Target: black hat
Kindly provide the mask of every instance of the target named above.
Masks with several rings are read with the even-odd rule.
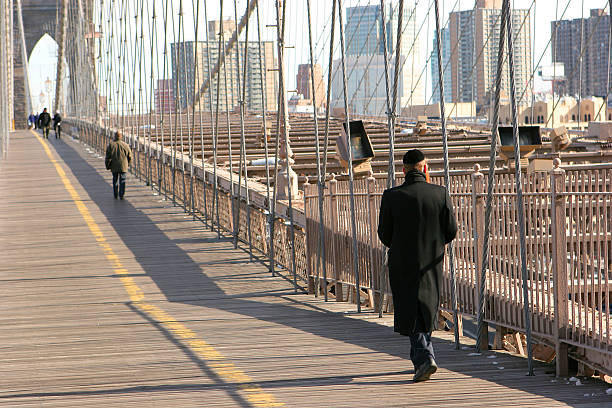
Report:
[[[413,165],[420,162],[424,160],[425,158],[424,154],[419,150],[417,149],[412,149],[408,151],[407,151],[403,157],[403,164],[408,165]]]

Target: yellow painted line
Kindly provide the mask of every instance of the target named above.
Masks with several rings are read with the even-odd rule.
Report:
[[[35,132],[31,131],[42,145],[47,156],[52,163],[90,231],[96,239],[98,245],[104,253],[115,274],[120,275],[120,279],[133,304],[149,317],[175,336],[183,341],[192,351],[206,362],[219,377],[225,381],[238,384],[238,389],[245,394],[247,401],[256,407],[281,407],[285,405],[277,401],[273,395],[266,392],[238,367],[228,361],[226,357],[213,346],[198,338],[197,334],[162,309],[157,306],[144,302],[145,296],[142,290],[128,274],[128,270],[123,265],[118,255],[113,250],[85,204],[67,176],[59,161],[55,159],[46,141]]]

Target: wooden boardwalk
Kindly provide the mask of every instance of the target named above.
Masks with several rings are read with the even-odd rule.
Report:
[[[248,254],[242,249],[235,250],[227,238],[217,239],[217,235],[130,177],[125,201],[114,200],[103,160],[77,142],[66,139],[42,142],[31,132],[14,133],[8,158],[0,163],[0,406],[13,407],[214,407],[293,407],[488,406],[593,407],[612,406],[612,397],[606,394],[607,385],[592,378],[580,385],[553,377],[554,367],[536,363],[536,377],[526,377],[526,360],[500,352],[473,356],[469,339],[463,339],[464,349],[455,351],[450,334],[436,331],[434,340],[440,369],[431,381],[414,385],[407,339],[392,333],[392,317],[378,318],[371,313],[355,314],[350,304],[321,301],[309,295],[295,294],[289,282],[270,275],[260,263],[250,263]]]

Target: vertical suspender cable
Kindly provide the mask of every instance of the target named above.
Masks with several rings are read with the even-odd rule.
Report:
[[[597,113],[594,116],[594,120],[597,121],[599,116],[599,120],[602,120],[600,115],[603,108],[608,106],[609,97],[612,90],[610,87],[611,71],[611,65],[612,61],[611,57],[612,45],[612,19],[609,24],[608,41],[608,51],[607,74],[607,82],[606,89],[608,90],[606,94],[603,102],[600,106]],[[604,121],[608,120],[609,122],[612,118],[606,116],[607,112],[604,110]],[[610,14],[612,14],[612,11],[610,6],[611,2],[608,0],[607,4]]]
[[[213,98],[211,78],[210,49],[210,44],[211,40],[210,35],[210,30],[206,29],[206,52],[207,72],[208,80],[210,84],[208,88],[209,94],[209,102],[208,106],[210,113],[212,140],[213,162],[213,190],[211,196],[212,200],[211,205],[210,221],[211,231],[214,231],[215,220],[218,226],[219,224],[218,195],[217,170],[217,149],[218,115],[218,104],[219,80],[217,77],[217,92],[216,115],[216,119],[213,113]],[[204,17],[206,22],[208,22],[207,2],[204,2]],[[215,217],[215,210],[217,207],[216,218]],[[204,180],[204,188],[206,184]]]
[[[230,106],[228,86],[228,64],[224,64],[223,69],[224,79],[223,77],[225,96],[224,94],[225,104],[226,124],[228,140],[229,171],[230,185],[231,220],[233,220],[232,225],[233,229],[232,234],[234,238],[237,234],[237,227],[235,219],[236,211],[236,192],[234,182],[233,160],[232,137],[230,115]],[[221,25],[220,29],[222,41],[225,43],[224,36],[224,27]],[[229,67],[231,68],[231,54]],[[234,91],[233,86],[232,88],[232,94]],[[222,16],[219,20],[222,21]],[[233,102],[233,95],[232,100]]]
[[[165,122],[164,120],[166,111],[168,111],[169,120],[168,121],[169,125],[170,139],[172,138],[172,118],[171,116],[172,108],[169,102],[166,102],[165,97],[169,91],[167,75],[167,47],[168,9],[169,1],[167,1],[162,11],[164,26],[164,39],[163,62],[162,76],[163,80],[163,94],[164,98],[162,101],[162,116],[160,125],[161,129],[161,166],[160,164],[161,172],[159,177],[160,183],[160,192],[163,191],[165,199],[168,200],[168,186],[165,178],[166,170],[165,140]]]
[[[158,57],[157,52],[156,21],[157,16],[156,15],[155,1],[153,0],[152,9],[152,15],[150,23],[150,45],[151,49],[150,60],[150,78],[149,101],[149,132],[151,133],[155,127],[156,162],[158,178],[159,176],[159,154],[160,150],[159,141],[159,123],[158,118],[159,112],[155,108],[155,124],[153,124],[154,94],[154,67],[157,66],[159,75]],[[148,160],[149,160],[149,180],[152,190],[154,183],[152,179],[151,156],[151,152]],[[154,59],[155,57],[156,64],[154,65]]]
[[[323,191],[320,187],[323,183],[322,181],[321,164],[319,136],[318,117],[316,93],[316,89],[314,65],[314,57],[315,59],[312,37],[312,29],[311,4],[310,0],[306,0],[307,14],[307,20],[310,60],[311,86],[311,97],[313,109],[313,117],[316,155],[317,177],[317,186],[319,186],[318,202],[319,216],[319,226],[318,259],[316,267],[315,295],[318,296],[320,288],[320,264],[326,262],[324,241],[323,214]]]
[[[173,86],[174,106],[174,134],[171,127],[171,144],[172,164],[171,168],[172,174],[172,197],[173,205],[176,205],[176,167],[177,145],[177,139],[182,129],[179,129],[178,122],[178,116],[180,116],[180,110],[179,106],[180,102],[180,81],[175,81],[176,86]],[[176,39],[176,33],[174,19],[174,12],[173,1],[170,0],[170,14],[172,21],[172,29],[173,33],[172,38],[175,43],[175,49],[171,48],[172,58],[175,67],[179,68],[178,59],[178,42]],[[175,75],[173,66],[173,76]],[[176,74],[178,77],[178,72]]]
[[[555,91],[556,69],[556,63],[555,65],[557,54],[556,50],[558,46],[557,37],[557,32],[559,28],[558,13],[559,0],[556,0],[555,17],[554,31],[550,34],[554,36],[554,41],[552,41],[553,46],[551,52],[552,56],[553,68],[552,93],[552,101],[554,107],[555,99]],[[555,127],[554,115],[552,115],[552,127]],[[548,117],[546,121],[546,126],[548,126]],[[568,4],[572,0],[568,0]],[[501,36],[500,39],[501,42]]]
[[[219,122],[220,96],[220,88],[221,80],[220,73],[217,77],[215,116],[215,125],[216,133],[213,133],[213,154],[214,166],[213,170],[214,174],[214,191],[215,199],[214,208],[216,219],[218,237],[220,237],[221,231],[219,208],[219,193],[218,188],[217,167],[218,163],[217,156],[217,150]],[[217,58],[220,59],[223,45],[223,34],[221,29],[220,32],[215,34],[219,37],[218,42],[218,49]],[[223,21],[223,0],[220,0],[220,21]],[[211,76],[210,69],[210,63],[208,69],[209,80]]]
[[[252,236],[251,223],[251,214],[248,179],[247,158],[245,135],[243,130],[242,142],[243,146],[242,153],[244,157],[242,160],[244,167],[245,197],[247,232],[247,238],[249,246],[249,252],[250,260],[253,260]],[[243,78],[243,84],[241,100],[241,113],[242,121],[244,124],[244,117],[246,106],[246,97],[248,58],[249,36],[249,18],[247,18],[245,29],[245,48],[244,55]],[[248,16],[248,11],[249,5],[247,5],[247,9],[244,14]]]
[[[176,66],[178,71],[181,65],[180,61],[181,53],[183,58],[184,75],[183,88],[183,93],[179,92],[181,99],[178,105],[179,128],[177,131],[177,136],[180,136],[180,152],[181,174],[183,195],[182,199],[183,207],[187,212],[186,188],[185,173],[184,137],[183,114],[183,104],[184,102],[186,112],[187,132],[188,139],[191,139],[191,131],[189,127],[189,113],[187,95],[188,95],[187,82],[187,77],[186,50],[184,35],[183,1],[179,0],[178,27],[178,43],[176,49],[175,47],[177,60]],[[180,81],[177,80],[177,83],[180,87]]]
[[[283,127],[282,131],[284,139],[286,158],[286,168],[289,223],[290,235],[291,257],[291,266],[293,278],[294,290],[297,294],[297,278],[295,249],[295,230],[293,217],[292,196],[292,192],[290,176],[291,170],[291,162],[289,140],[289,121],[286,98],[286,92],[284,72],[284,58],[286,17],[285,19],[287,5],[285,0],[276,0],[278,54],[279,96],[279,119],[282,113]],[[282,18],[281,15],[281,7],[282,9]]]
[[[503,68],[505,41],[505,33],[507,20],[505,14],[507,11],[507,7],[502,7],[502,15],[500,23],[500,29],[496,75],[494,101],[494,107],[492,121],[491,142],[489,166],[487,185],[487,192],[484,225],[484,231],[482,253],[482,265],[480,265],[479,300],[479,305],[477,317],[478,325],[478,336],[476,344],[476,350],[480,352],[482,348],[480,344],[486,344],[488,349],[488,333],[483,332],[484,324],[486,275],[489,264],[489,244],[491,217],[491,209],[492,205],[497,148],[498,138],[498,125],[499,105]]]
[[[581,120],[581,113],[582,91],[582,84],[583,62],[583,58],[584,36],[584,0],[582,0],[581,5],[580,33],[580,51],[579,62],[578,85],[578,104],[577,108],[578,124],[578,130],[580,130]]]
[[[258,60],[260,73],[259,77],[262,94],[261,100],[262,106],[262,130],[264,146],[265,169],[266,177],[266,204],[267,210],[266,237],[261,239],[267,239],[268,245],[268,256],[271,263],[273,262],[270,250],[273,245],[272,235],[270,233],[271,207],[270,182],[269,155],[267,119],[267,76],[266,69],[267,65],[263,62],[265,57],[262,51],[261,26],[260,11],[260,4],[258,1],[257,8],[257,20],[258,42]]]
[[[389,136],[389,146],[388,167],[386,185],[387,189],[393,187],[395,183],[394,145],[395,135],[395,114],[391,100],[391,95],[389,75],[389,63],[386,26],[385,21],[385,1],[381,0],[380,5],[381,9],[380,13],[382,34],[385,85],[386,95],[386,111]],[[384,296],[387,285],[386,276],[384,265],[382,265],[379,286],[380,293],[378,298],[379,304],[375,306],[378,310],[379,318],[383,318]],[[384,248],[383,264],[388,255],[388,248]],[[398,30],[401,30],[401,25],[398,25]],[[396,90],[393,95],[396,96]],[[395,86],[398,86],[396,81]]]
[[[397,108],[398,94],[397,96],[399,77],[399,72],[401,69],[400,65],[401,47],[401,42],[403,35],[403,18],[404,0],[399,0],[398,17],[398,25],[396,37],[395,61],[394,74],[394,84],[392,98],[391,123],[390,144],[389,148],[390,160],[390,164],[388,172],[394,180],[395,169],[394,166],[395,130],[395,122],[397,114]],[[393,180],[391,186],[395,183]]]
[[[120,110],[117,111],[121,113],[120,125],[121,131],[125,132],[127,117],[125,110],[125,80],[127,60],[126,42],[125,38],[127,34],[127,22],[126,24],[127,16],[127,9],[126,0],[122,0],[120,23],[120,30],[118,62],[120,67],[120,71],[118,75],[117,92],[117,103],[120,103]]]
[[[530,24],[532,20],[534,22],[533,27],[533,39],[530,45],[532,49],[530,53],[531,57],[531,69],[533,73],[535,69],[535,60],[534,56],[535,52],[536,37],[536,33],[535,24],[536,20],[537,2],[534,2],[533,19],[530,19]],[[534,124],[534,108],[535,100],[534,83],[533,76],[530,80],[531,82],[531,97],[530,120],[529,124]],[[554,63],[554,59],[552,62]]]
[[[275,239],[276,207],[278,192],[277,183],[278,185],[279,159],[281,127],[281,105],[282,101],[281,96],[284,91],[280,85],[279,85],[277,91],[277,104],[276,129],[274,171],[273,193],[270,218],[269,219],[271,241],[270,254],[270,271],[273,277],[275,274]],[[276,69],[280,76],[280,66],[282,61],[279,55],[277,63],[278,65]],[[277,42],[278,40],[280,22],[277,12]],[[278,8],[278,0],[273,0],[277,3],[275,7]],[[279,84],[282,82],[279,79]]]
[[[525,213],[523,199],[519,141],[515,83],[514,58],[513,42],[512,15],[510,0],[505,0],[507,27],[508,57],[510,72],[510,89],[511,91],[510,100],[512,108],[512,120],[515,163],[515,178],[518,206],[518,226],[520,241],[520,246],[521,268],[523,284],[523,301],[527,348],[528,362],[528,376],[534,375],[533,368],[532,341],[531,318],[531,310],[529,302],[529,296],[525,234]]]
[[[141,145],[140,134],[142,115],[142,102],[143,89],[142,72],[145,65],[143,60],[144,48],[144,0],[140,0],[140,35],[138,36],[138,26],[134,28],[137,36],[137,40],[134,46],[138,48],[138,108],[136,140],[137,148],[140,157]],[[140,175],[141,179],[144,171],[145,184],[149,185],[149,175],[147,163],[147,159],[150,145],[146,142],[149,141],[150,130],[151,129],[143,131],[143,141],[142,141],[144,157],[144,162],[141,166],[139,159]],[[135,14],[138,16],[138,9]],[[140,43],[138,43],[138,37],[139,39]],[[144,170],[141,167],[144,166]]]
[[[237,69],[237,79],[239,98],[238,102],[240,111],[240,153],[238,181],[237,219],[236,224],[240,224],[240,209],[242,197],[242,175],[244,170],[245,193],[247,228],[247,237],[249,248],[250,259],[252,260],[252,247],[250,225],[248,178],[246,156],[245,123],[244,117],[245,113],[246,91],[248,59],[248,39],[249,19],[247,18],[245,29],[244,69],[242,81],[240,77],[240,51],[239,40],[236,47]],[[235,19],[237,24],[237,2],[234,0]],[[237,248],[238,233],[234,238],[234,244]],[[248,4],[246,14],[248,13]]]
[[[330,33],[330,41],[328,67],[328,75],[326,101],[326,106],[323,154],[322,171],[321,170],[322,180],[318,187],[319,195],[319,214],[322,211],[323,199],[327,170],[327,163],[329,139],[330,112],[331,92],[331,86],[333,71],[333,62],[334,40],[335,28],[336,22],[335,18],[337,5],[335,0],[332,3],[332,9]],[[321,260],[323,276],[324,301],[328,302],[327,275],[327,265],[325,257],[322,257]],[[322,232],[325,228],[323,222],[324,222],[323,218],[320,218],[319,227]]]
[[[240,129],[239,167],[238,170],[238,188],[237,197],[235,205],[234,234],[233,238],[234,248],[237,248],[238,240],[240,232],[240,218],[242,195],[242,174],[243,158],[244,130],[244,109],[242,97],[242,85],[240,75],[241,74],[240,47],[239,37],[238,37],[235,49],[236,53],[236,80],[237,86],[239,115]],[[238,25],[237,10],[237,1],[234,0],[234,14],[236,27]],[[232,85],[232,95],[234,92],[234,88]],[[245,68],[246,66],[246,57],[245,59]]]
[[[63,90],[62,91],[63,75],[63,62],[66,45],[66,34],[68,26],[68,12],[69,6],[68,1],[61,1],[59,34],[58,45],[59,45],[58,52],[58,63],[56,73],[55,111],[61,110],[62,106],[61,105]]]
[[[186,212],[192,212],[193,196],[193,126],[190,126],[189,92],[188,83],[189,71],[187,65],[187,47],[185,41],[185,26],[183,4],[183,0],[179,0],[179,48],[183,57],[184,77],[184,82],[183,86],[184,96],[185,116],[187,128],[188,144],[188,155],[190,162],[190,199],[188,203],[187,198],[187,188],[185,178],[185,163],[183,130],[182,115],[180,115],[181,119],[181,162],[183,193],[183,206]],[[193,43],[194,47],[197,45]]]
[[[443,141],[444,171],[444,175],[445,185],[448,192],[450,189],[450,184],[448,156],[448,135],[446,125],[444,90],[442,59],[441,37],[442,33],[440,28],[439,5],[439,0],[435,0],[436,38],[438,72],[438,76],[440,95],[440,110]],[[452,242],[448,244],[449,264],[449,269],[451,281],[451,306],[453,311],[454,327],[454,337],[456,350],[460,348],[457,302],[456,289],[456,280],[454,264],[454,248]]]
[[[357,252],[356,223],[354,191],[353,158],[351,138],[350,127],[350,117],[347,92],[348,88],[346,72],[346,61],[344,37],[344,30],[342,14],[342,0],[337,0],[338,5],[339,29],[340,33],[341,51],[343,90],[343,96],[344,102],[348,157],[349,193],[350,208],[353,258],[353,263],[352,267],[355,278],[356,290],[357,312],[361,313],[360,290],[360,279]],[[399,1],[403,4],[403,0]]]
[[[195,66],[193,82],[192,111],[192,116],[193,132],[195,132],[195,115],[196,105],[195,100],[196,84],[199,84],[200,76],[200,59],[198,51],[200,44],[198,40],[199,30],[199,24],[200,2],[198,1],[195,13],[193,13],[194,5],[194,0],[192,0],[192,12],[195,17],[194,24],[194,31],[195,35],[194,44],[194,50]],[[203,205],[201,211],[204,216],[205,224],[207,221],[207,210],[206,206],[207,202],[206,195],[206,177],[204,166],[204,143],[202,117],[202,107],[201,100],[198,100],[200,141],[202,176],[202,183]],[[193,168],[194,170],[193,162],[195,154],[194,149],[194,137],[192,137],[191,146],[192,151],[191,166],[191,183],[190,185],[193,216],[195,219],[195,204],[193,183],[194,179]]]

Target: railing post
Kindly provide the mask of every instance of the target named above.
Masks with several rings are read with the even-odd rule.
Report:
[[[333,272],[335,281],[334,286],[334,295],[337,301],[339,302],[343,300],[342,284],[340,281],[340,268],[338,264],[338,252],[339,248],[337,247],[338,213],[337,194],[336,196],[337,188],[337,181],[332,173],[332,177],[329,182],[330,200],[329,199],[330,205],[329,213],[332,221],[330,227],[332,245],[331,257],[334,271]]]
[[[485,199],[483,195],[484,191],[484,176],[480,171],[480,165],[475,163],[472,177],[472,200],[473,222],[474,256],[475,254],[476,285],[474,285],[474,299],[476,300],[479,314],[484,311],[480,306],[480,301],[479,297],[481,292],[480,284],[481,280],[479,273],[482,263],[484,254],[482,252],[484,233],[485,209]],[[477,335],[477,339],[480,339],[479,350],[488,350],[488,325],[484,320],[483,315],[483,323],[480,328],[480,332]]]
[[[306,227],[306,237],[305,241],[306,247],[305,249],[306,255],[307,275],[308,279],[308,293],[318,296],[318,290],[316,290],[316,284],[314,275],[311,254],[312,250],[310,240],[309,228],[309,224],[311,221],[309,218],[310,214],[309,209],[309,203],[310,199],[308,194],[310,193],[310,187],[309,178],[307,175],[304,185],[303,183],[304,201],[304,208]],[[316,244],[314,247],[316,248]]]
[[[378,298],[383,295],[382,289],[378,286],[380,281],[378,274],[376,274],[376,267],[380,266],[380,262],[375,262],[375,257],[376,253],[375,244],[378,238],[376,233],[377,227],[377,215],[375,211],[376,205],[376,196],[374,195],[376,187],[376,181],[371,170],[369,176],[367,179],[367,199],[368,205],[370,245],[369,244],[370,252],[370,287],[368,290],[368,298],[369,306],[372,307],[379,304]]]
[[[568,344],[563,342],[567,337],[569,323],[568,318],[568,308],[569,304],[568,295],[567,247],[566,226],[566,210],[565,181],[565,171],[560,168],[561,161],[556,157],[553,162],[553,168],[550,173],[551,197],[551,230],[552,268],[554,291],[554,309],[555,323],[554,328],[556,356],[556,376],[568,376]]]

